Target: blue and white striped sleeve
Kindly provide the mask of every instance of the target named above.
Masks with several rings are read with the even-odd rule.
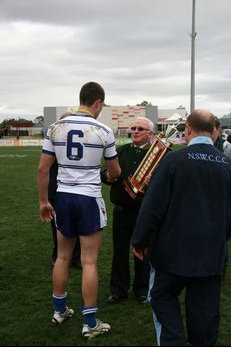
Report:
[[[117,153],[116,148],[114,135],[112,131],[113,130],[111,130],[108,135],[105,147],[104,154],[104,159],[108,160],[117,158]]]
[[[55,152],[52,140],[51,139],[51,128],[49,128],[45,137],[44,140],[42,151],[42,153],[55,156]]]

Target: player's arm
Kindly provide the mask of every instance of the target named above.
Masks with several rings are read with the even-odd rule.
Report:
[[[53,163],[55,159],[55,156],[42,153],[41,155],[39,164],[38,169],[38,187],[39,195],[40,213],[40,217],[42,221],[50,222],[53,218],[54,213],[53,208],[50,204],[48,200],[48,194],[49,174],[50,168]]]
[[[107,177],[107,180],[112,182],[116,180],[120,175],[121,173],[121,169],[118,160],[118,158],[113,158],[115,159],[107,160],[106,161],[106,165],[107,169],[106,173]]]
[[[113,183],[119,177],[121,173],[121,169],[119,164],[117,150],[116,151],[115,139],[112,130],[109,131],[108,136],[107,142],[104,153],[104,157],[106,169],[105,173],[107,180],[109,183]]]

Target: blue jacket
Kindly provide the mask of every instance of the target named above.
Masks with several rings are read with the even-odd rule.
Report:
[[[222,273],[225,253],[224,249],[226,240],[231,237],[231,164],[227,157],[211,144],[195,143],[177,151],[168,153],[153,174],[151,181],[141,206],[133,236],[131,241],[134,248],[143,248],[148,245],[150,261],[153,266],[172,273],[184,276],[208,276]]]

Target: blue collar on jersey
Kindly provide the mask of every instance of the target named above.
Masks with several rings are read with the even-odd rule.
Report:
[[[195,137],[189,141],[188,146],[190,145],[197,144],[208,144],[213,145],[213,143],[212,139],[208,136],[197,136]]]

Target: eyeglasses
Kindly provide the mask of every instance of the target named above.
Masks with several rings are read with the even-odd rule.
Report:
[[[130,128],[132,129],[130,130],[135,131],[142,131],[147,130],[145,131],[150,131],[150,129],[147,129],[140,126],[134,126]]]

